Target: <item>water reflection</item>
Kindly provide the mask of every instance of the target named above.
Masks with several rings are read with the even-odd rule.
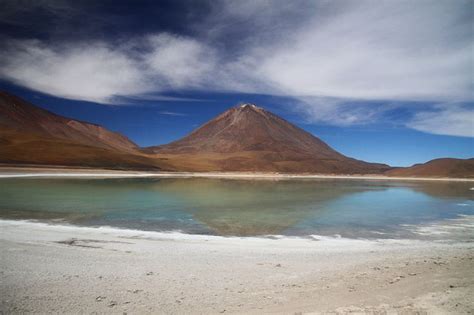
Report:
[[[282,234],[286,235],[335,234],[351,237],[407,237],[406,232],[401,227],[406,224],[421,224],[473,213],[473,193],[470,189],[471,183],[427,182],[397,182],[341,180],[258,180],[199,179],[146,179],[0,179],[0,216],[4,218],[25,219],[63,220],[82,225],[104,225],[149,230],[179,230],[190,233],[246,236]]]

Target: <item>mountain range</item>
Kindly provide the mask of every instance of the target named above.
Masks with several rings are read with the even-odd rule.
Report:
[[[366,162],[348,157],[336,151],[320,139],[274,114],[252,104],[243,104],[232,108],[206,123],[183,138],[165,145],[141,148],[127,137],[98,125],[60,116],[36,106],[16,96],[6,92],[0,92],[0,163],[11,165],[30,165],[84,167],[139,170],[184,171],[202,172],[207,171],[229,171],[329,174],[382,174],[390,176],[417,176],[474,177],[474,159],[439,159],[405,168],[394,168],[384,164]]]

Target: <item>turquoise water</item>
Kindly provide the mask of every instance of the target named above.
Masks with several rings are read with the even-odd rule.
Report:
[[[365,181],[353,180],[252,180],[183,178],[179,179],[137,178],[117,179],[7,178],[0,180],[0,217],[6,219],[29,219],[52,222],[63,222],[84,226],[107,226],[154,231],[180,231],[186,233],[231,236],[252,236],[275,235],[302,236],[315,235],[366,238],[426,238],[413,232],[415,228],[432,224],[449,223],[453,219],[474,215],[474,196],[473,183]],[[432,237],[444,238],[443,234]]]

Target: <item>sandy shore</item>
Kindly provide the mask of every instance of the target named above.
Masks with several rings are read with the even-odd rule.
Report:
[[[128,171],[122,171],[99,169],[91,169],[83,168],[79,169],[69,168],[50,168],[44,167],[40,168],[30,167],[18,167],[0,166],[0,178],[39,177],[118,177],[122,178],[131,177],[150,177],[173,178],[216,178],[239,179],[314,179],[343,179],[366,180],[425,181],[442,181],[465,182],[474,182],[474,178],[456,178],[434,177],[391,177],[379,175],[337,175],[315,174],[295,174],[244,172],[150,172]]]
[[[395,312],[407,314],[440,313],[468,313],[474,310],[474,259],[473,243],[447,243],[401,240],[369,241],[363,240],[329,239],[319,240],[287,238],[280,239],[232,238],[170,234],[111,229],[81,228],[14,221],[0,221],[1,278],[0,285],[0,313],[112,313],[123,314],[164,313],[173,314],[182,313],[205,314],[238,313],[254,314],[271,313],[293,314],[306,313],[376,313]]]

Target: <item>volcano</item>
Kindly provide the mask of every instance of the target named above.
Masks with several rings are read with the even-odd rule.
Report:
[[[249,171],[301,173],[360,174],[381,173],[391,168],[387,165],[366,162],[347,157],[336,151],[320,139],[283,119],[253,104],[243,104],[228,110],[200,127],[184,138],[166,145],[145,148],[145,151],[153,154],[157,157],[166,158],[178,168],[189,171]]]

